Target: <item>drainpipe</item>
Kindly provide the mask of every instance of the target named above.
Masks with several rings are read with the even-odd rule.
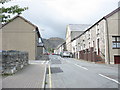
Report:
[[[104,18],[106,22],[107,35],[107,39],[108,47],[108,64],[110,64],[110,52],[109,39],[109,33],[108,22],[106,18],[104,16]]]

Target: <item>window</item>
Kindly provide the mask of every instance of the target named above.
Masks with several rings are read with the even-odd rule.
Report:
[[[97,23],[96,33],[98,37],[100,33],[99,27],[99,24]]]
[[[84,47],[85,49],[85,45],[84,43]]]
[[[120,49],[120,36],[113,36],[112,39],[112,43],[113,41],[112,47],[115,49]]]
[[[95,42],[93,40],[93,47],[95,47]]]
[[[112,37],[112,41],[115,41],[115,38],[117,37]]]
[[[90,47],[90,41],[89,43],[89,49]]]

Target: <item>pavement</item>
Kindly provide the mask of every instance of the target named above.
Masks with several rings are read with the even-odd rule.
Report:
[[[78,88],[107,88],[115,90],[112,88],[118,88],[118,87],[120,84],[120,82],[118,80],[119,76],[118,75],[118,68],[115,64],[114,66],[102,64],[97,64],[89,62],[81,61],[83,60],[78,60],[71,58],[62,58],[58,56],[53,56],[55,55],[51,56],[50,57],[50,67],[51,74],[49,73],[48,72],[46,81],[48,84],[47,83],[46,88]]]
[[[47,63],[46,61],[42,61],[36,60],[38,61],[32,60],[28,63],[30,64],[23,69],[19,71],[15,74],[11,76],[9,76],[2,78],[2,88],[44,88],[45,81],[46,67]]]

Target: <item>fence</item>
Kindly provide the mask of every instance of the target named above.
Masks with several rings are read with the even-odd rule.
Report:
[[[15,51],[11,50],[9,51],[4,51],[0,52],[0,56],[2,56],[2,61],[0,60],[2,63],[2,73],[5,74],[12,74],[23,68],[24,66],[28,65],[28,53],[27,52]]]
[[[94,48],[92,46],[91,48],[80,51],[79,52],[79,56],[80,58],[78,59],[82,59],[88,61],[94,62],[98,62],[105,63],[105,60],[100,56],[102,55],[98,55],[96,54],[98,53],[94,52]]]

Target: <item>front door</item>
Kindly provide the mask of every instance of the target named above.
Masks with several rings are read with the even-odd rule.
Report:
[[[100,39],[97,39],[97,43],[98,49],[98,55],[100,55],[100,50],[99,43],[100,45],[99,40]]]
[[[120,56],[114,56],[114,63],[116,64],[120,64]]]

